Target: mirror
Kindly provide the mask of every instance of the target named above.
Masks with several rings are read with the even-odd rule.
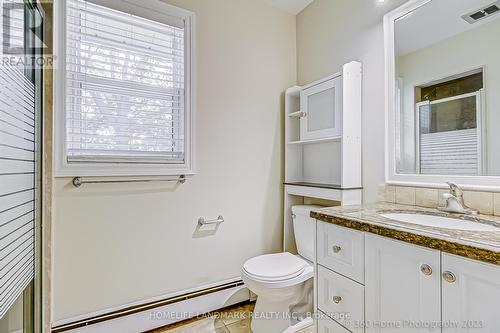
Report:
[[[393,42],[390,74],[395,78],[387,84],[393,85],[388,96],[389,101],[393,100],[390,130],[392,130],[392,166],[394,174],[419,175],[488,176],[500,176],[500,1],[488,0],[429,0],[423,1],[409,1],[413,4],[391,14],[389,31]],[[450,179],[441,177],[441,181]]]

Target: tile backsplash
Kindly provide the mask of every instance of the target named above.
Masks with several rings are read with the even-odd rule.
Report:
[[[399,204],[410,205],[415,205],[416,203],[416,193],[415,188],[407,187],[396,187],[395,190],[395,202]]]
[[[439,204],[439,191],[435,189],[429,188],[415,188],[415,199],[416,197],[415,206],[430,207],[437,207]]]
[[[381,200],[386,202],[432,208],[436,208],[436,207],[444,204],[443,194],[449,191],[448,190],[442,189],[386,185],[382,185],[381,187],[380,196]],[[481,214],[500,216],[500,193],[473,191],[464,191],[464,198],[465,204],[480,211]]]

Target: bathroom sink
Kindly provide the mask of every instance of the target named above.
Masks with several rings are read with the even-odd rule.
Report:
[[[469,231],[495,231],[499,232],[500,228],[488,224],[455,218],[445,217],[433,215],[421,214],[399,213],[384,213],[380,215],[386,218],[398,221],[421,225],[424,226],[442,228]]]

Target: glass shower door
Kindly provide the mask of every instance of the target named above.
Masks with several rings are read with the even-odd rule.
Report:
[[[35,322],[35,309],[41,309],[36,304],[40,302],[39,283],[35,283],[39,276],[40,267],[37,255],[41,253],[40,248],[41,157],[41,140],[42,64],[36,61],[40,54],[41,34],[43,13],[36,2],[17,0],[0,0],[1,7],[1,28],[0,99],[0,333],[22,332],[26,333],[37,332],[40,325]]]
[[[454,175],[479,175],[483,174],[482,146],[485,139],[482,135],[481,124],[481,109],[480,92],[476,92],[428,102],[417,103],[417,161],[417,169],[422,174],[440,174],[447,175],[452,171]]]

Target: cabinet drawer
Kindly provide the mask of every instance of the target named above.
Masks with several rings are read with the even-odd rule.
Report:
[[[317,333],[350,333],[348,330],[336,322],[330,319],[326,318],[322,318],[317,320],[317,326],[318,328]]]
[[[322,222],[318,222],[317,235],[317,259],[318,263],[332,270],[348,277],[360,283],[364,284],[364,233],[359,231],[354,230],[328,223]]]
[[[345,277],[318,265],[318,308],[323,312],[350,330],[355,333],[359,333],[364,332],[360,325],[364,320],[364,287],[361,285]]]

